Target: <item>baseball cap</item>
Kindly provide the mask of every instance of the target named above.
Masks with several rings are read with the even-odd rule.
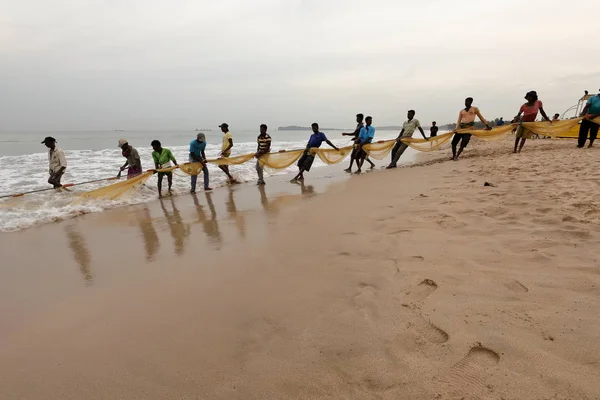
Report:
[[[56,139],[52,137],[49,136],[45,138],[41,143],[42,144],[44,144],[48,142],[56,142]]]
[[[197,139],[201,141],[206,141],[206,137],[204,133],[198,133],[197,135]]]
[[[123,146],[124,145],[128,143],[129,142],[125,139],[120,139],[118,142],[118,147],[122,148]]]
[[[221,128],[223,127],[228,128],[228,124],[226,123],[222,123],[222,124],[218,126]]]

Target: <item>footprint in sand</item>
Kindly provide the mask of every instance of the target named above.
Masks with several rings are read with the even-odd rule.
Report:
[[[516,280],[510,282],[508,282],[503,285],[513,292],[521,293],[525,293],[529,291],[527,287]]]
[[[459,397],[467,395],[475,396],[485,389],[485,381],[491,370],[500,360],[500,356],[494,351],[479,344],[470,349],[467,355],[453,366],[444,382],[448,384],[451,390],[451,395]]]
[[[420,303],[424,300],[436,290],[438,286],[432,279],[426,279],[406,294],[405,301],[401,304],[405,307],[412,309],[412,318],[409,319],[407,328],[415,333],[417,338],[417,342],[424,342],[442,344],[449,340],[449,335],[444,331],[423,317],[419,311]]]
[[[379,316],[377,302],[378,287],[372,284],[364,282],[360,282],[357,286],[357,290],[355,294],[352,298],[352,302],[357,309],[361,311],[366,319],[372,323],[376,321]]]

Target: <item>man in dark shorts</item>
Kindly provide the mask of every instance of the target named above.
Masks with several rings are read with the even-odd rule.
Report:
[[[290,182],[303,181],[304,179],[303,173],[310,170],[315,157],[314,155],[310,153],[310,148],[319,148],[324,141],[330,146],[336,150],[339,150],[335,145],[328,140],[324,133],[319,131],[319,127],[317,123],[314,123],[311,125],[313,133],[310,137],[305,150],[303,154],[300,158],[297,164],[299,169],[299,172]]]
[[[485,130],[491,130],[491,127],[482,115],[477,107],[472,106],[473,98],[469,97],[465,100],[465,108],[460,111],[456,127],[455,130],[471,128],[475,125],[475,117],[478,117],[485,125]],[[453,156],[452,160],[456,161],[466,146],[467,147],[472,135],[467,133],[455,133],[452,142],[452,150]],[[460,147],[457,152],[457,147],[460,142]]]
[[[56,146],[57,141],[52,137],[46,137],[41,143],[45,145],[49,149],[48,153],[49,167],[49,176],[48,183],[53,185],[54,189],[58,189],[62,187],[61,179],[67,167],[67,163],[64,151]]]
[[[162,148],[161,142],[157,140],[153,140],[151,143],[153,150],[152,155],[156,170],[161,169],[172,167],[171,161],[175,166],[179,166],[175,158],[170,150]],[[168,190],[169,194],[172,194],[172,178],[173,174],[169,171],[170,172],[158,172],[158,186],[159,198],[162,198],[162,182],[165,175],[168,181]]]
[[[436,137],[439,129],[437,125],[436,126],[436,121],[433,121],[430,130],[430,138],[432,137]]]
[[[353,140],[355,144],[353,150],[351,154],[351,160],[349,168],[348,168],[343,171],[348,172],[352,172],[352,166],[356,158],[358,151],[358,147],[357,143],[361,130],[363,126],[363,121],[364,115],[360,112],[356,117],[357,126],[354,132],[348,133],[342,133],[343,136],[353,136]],[[375,164],[367,157],[366,160],[371,165],[371,169],[375,167]],[[358,160],[357,163],[358,165]]]

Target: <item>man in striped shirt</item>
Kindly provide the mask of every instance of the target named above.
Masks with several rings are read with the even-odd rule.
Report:
[[[256,164],[256,168],[258,176],[258,185],[265,185],[263,174],[263,167],[260,163],[259,159],[261,156],[270,152],[271,142],[271,138],[267,131],[267,125],[263,124],[260,127],[260,133],[257,139],[257,151],[255,155],[257,160]]]

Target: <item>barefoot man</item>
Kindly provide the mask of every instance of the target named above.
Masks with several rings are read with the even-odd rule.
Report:
[[[319,126],[316,122],[311,125],[313,132],[310,137],[305,150],[303,154],[300,158],[298,162],[299,173],[292,179],[292,182],[303,181],[304,179],[303,173],[306,171],[310,171],[315,156],[308,151],[313,148],[319,148],[324,141],[330,146],[336,150],[339,150],[335,145],[328,140],[324,133],[319,131]]]
[[[65,156],[64,151],[56,146],[56,140],[52,137],[46,137],[41,143],[47,145],[45,146],[49,149],[48,153],[49,167],[49,175],[48,183],[53,185],[54,189],[62,188],[61,179],[67,167],[66,157]]]
[[[415,110],[409,110],[407,114],[407,120],[403,124],[403,128],[400,133],[396,140],[396,144],[392,150],[391,157],[391,163],[385,168],[388,169],[397,168],[397,163],[400,158],[404,152],[408,147],[408,145],[400,140],[404,138],[411,138],[415,130],[419,129],[420,132],[424,139],[428,140],[420,124],[419,120],[414,118],[415,114]]]
[[[357,155],[356,153],[357,169],[356,174],[360,174],[364,161],[367,159],[368,155],[362,147],[367,144],[372,143],[375,133],[375,129],[372,125],[372,118],[373,117],[369,116],[365,119],[366,125],[361,128],[358,140]]]
[[[348,168],[343,171],[348,172],[352,172],[352,166],[356,158],[358,145],[357,144],[361,129],[363,128],[363,122],[364,114],[360,113],[356,115],[356,119],[357,125],[355,131],[350,133],[342,133],[343,136],[353,136],[352,140],[355,143],[354,148],[351,154],[351,160],[349,168]],[[374,168],[375,164],[369,160],[367,156],[366,161],[370,163],[371,168]]]
[[[223,131],[222,146],[222,150],[220,154],[219,153],[220,157],[227,158],[231,155],[231,150],[233,146],[233,140],[232,135],[228,128],[228,123],[222,123],[219,127]],[[238,183],[237,182],[234,177],[230,174],[228,165],[220,165],[218,166],[227,176],[230,184]]]
[[[588,147],[592,147],[593,143],[597,136],[599,128],[599,125],[591,121],[600,115],[600,92],[595,96],[590,97],[580,115],[580,117],[585,117],[581,122],[579,134],[578,145],[579,149],[585,146],[589,131],[589,138],[590,142]]]
[[[470,128],[474,127],[476,115],[480,120],[485,125],[486,130],[491,130],[491,127],[482,115],[477,107],[472,106],[473,98],[469,97],[465,100],[465,108],[460,111],[456,127],[455,130]],[[462,152],[467,146],[471,138],[472,134],[467,134],[455,133],[452,142],[452,150],[453,156],[452,160],[456,161]],[[457,146],[460,142],[460,147],[457,153]]]
[[[153,148],[152,157],[155,164],[155,170],[161,169],[168,168],[172,166],[171,161],[175,166],[179,166],[175,158],[172,153],[169,149],[162,148],[161,142],[157,140],[153,140],[151,143],[151,147]],[[168,185],[168,193],[172,195],[172,181],[173,175],[172,170],[168,172],[158,172],[158,186],[159,198],[162,198],[162,183],[165,176],[167,177]]]

